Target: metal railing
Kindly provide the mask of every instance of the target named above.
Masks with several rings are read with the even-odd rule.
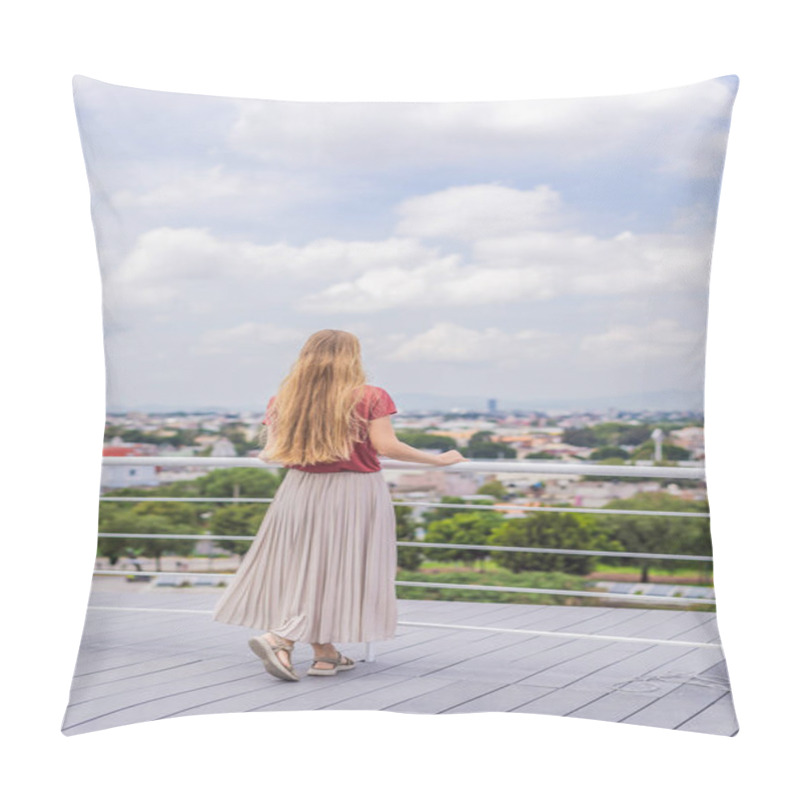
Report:
[[[471,460],[446,467],[440,467],[414,462],[380,458],[381,468],[387,471],[431,470],[454,472],[524,473],[600,475],[611,476],[668,478],[698,480],[705,480],[705,468],[686,464],[675,466],[594,464],[533,459],[507,459]],[[103,466],[152,466],[221,468],[242,467],[280,469],[282,465],[276,462],[265,462],[257,458],[247,457],[150,456],[105,456],[102,460]]]
[[[700,480],[706,478],[703,467],[667,467],[644,465],[631,466],[572,463],[522,463],[516,460],[474,460],[444,467],[381,458],[381,466],[385,471],[410,469],[501,474],[510,472],[623,476]],[[590,591],[427,582],[397,581],[395,585],[435,589],[457,589],[549,595],[560,595],[675,605],[715,604],[714,597],[697,598]],[[677,554],[511,546],[398,541],[397,546],[472,551],[534,553],[683,561],[712,562],[712,556]],[[689,512],[499,504],[462,504],[396,500],[393,505],[438,508],[461,508],[476,511],[486,510],[531,513],[575,513],[708,518],[709,512]],[[212,469],[236,467],[279,469],[281,464],[253,458],[159,457],[107,457],[103,458],[103,466],[125,466],[142,465],[207,467]],[[273,498],[202,497],[198,498],[111,496],[99,498],[105,502],[139,502],[270,503]],[[254,536],[228,536],[209,534],[150,534],[100,533],[103,538],[200,540],[205,541],[252,541]],[[230,579],[230,573],[154,572],[137,571],[142,576],[170,576]],[[122,570],[94,570],[97,575],[119,575]]]
[[[544,463],[533,460],[528,463],[500,459],[464,462],[446,467],[435,467],[414,462],[381,459],[381,468],[387,471],[432,470],[454,472],[560,474],[705,480],[705,468],[690,466],[666,467],[640,465],[628,466],[573,463]],[[612,599],[682,605],[715,604],[715,599],[636,595],[602,592],[462,584],[395,581],[395,585],[415,587],[576,596],[586,596],[597,600]],[[397,500],[392,505],[397,505],[525,512],[545,512],[694,517],[710,517],[706,512],[687,512],[510,505],[506,504],[456,504]],[[278,469],[282,464],[265,462],[255,458],[175,457],[126,457],[103,457],[103,466],[135,466],[144,465],[216,468],[244,467]],[[578,554],[628,558],[661,559],[711,562],[711,556],[579,550],[552,548],[535,548],[398,541],[397,546],[476,550]],[[399,625],[512,633],[536,636],[577,637],[689,647],[722,647],[715,643],[594,635],[560,631],[504,629],[437,623],[403,621]],[[99,498],[107,502],[254,502],[269,503],[273,498],[193,498],[116,496]],[[252,541],[254,536],[217,536],[210,534],[146,534],[100,533],[101,537]],[[136,571],[141,576],[170,576],[226,579],[231,577],[230,573],[152,572]],[[375,662],[374,644],[366,642],[364,661]],[[129,571],[95,569],[96,575],[119,575]]]

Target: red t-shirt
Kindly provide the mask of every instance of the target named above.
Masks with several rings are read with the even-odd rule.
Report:
[[[332,472],[345,471],[368,472],[380,471],[381,467],[378,459],[378,455],[367,436],[365,441],[354,443],[349,459],[330,462],[320,462],[303,466],[288,464],[282,465],[289,468],[310,472]],[[358,405],[358,409],[361,415],[369,420],[397,413],[397,409],[392,399],[386,390],[376,386],[366,385],[366,389]],[[276,397],[271,396],[267,406],[268,412]],[[266,414],[261,424],[266,424],[267,418]]]

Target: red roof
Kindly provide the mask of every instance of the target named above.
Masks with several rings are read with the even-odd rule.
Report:
[[[136,456],[142,454],[140,447],[135,445],[136,446],[104,446],[102,455],[111,457],[118,456]]]

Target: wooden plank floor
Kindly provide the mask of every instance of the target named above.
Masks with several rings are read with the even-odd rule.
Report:
[[[313,655],[309,645],[297,643],[293,658],[302,680],[294,684],[270,677],[247,647],[250,630],[216,623],[209,617],[220,589],[133,588],[114,578],[94,583],[62,731],[71,735],[162,718],[197,714],[336,709],[383,710],[403,713],[444,714],[498,712],[548,714],[731,736],[739,731],[722,648],[701,645],[720,642],[715,614],[695,611],[399,600],[400,623],[394,640],[374,644],[375,660],[366,663],[364,645],[341,645],[340,649],[358,661],[356,669],[329,678],[304,676]],[[458,625],[463,629],[419,626],[411,623]],[[493,629],[520,629],[539,632],[533,636]],[[670,640],[684,644],[666,644],[646,640]]]

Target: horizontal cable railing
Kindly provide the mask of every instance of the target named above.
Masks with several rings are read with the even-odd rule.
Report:
[[[393,501],[393,505],[439,508],[457,508],[473,510],[526,511],[599,514],[654,516],[693,517],[706,518],[710,516],[708,512],[682,512],[663,510],[616,509],[548,506],[532,506],[526,505],[474,503],[470,504],[438,503],[427,501]],[[102,502],[174,502],[231,503],[271,503],[274,498],[226,497],[195,497],[191,498],[144,496],[140,497],[128,496],[100,496]]]
[[[567,590],[521,587],[493,586],[488,585],[401,581],[395,581],[395,585],[422,588],[461,589],[507,593],[517,593],[587,597],[595,599],[614,599],[640,602],[671,603],[680,605],[715,604],[714,598],[696,598],[644,595],[621,593],[575,590]],[[198,577],[206,579],[216,579],[221,582],[232,577],[230,573],[202,573],[155,571],[138,570],[134,572],[130,570],[95,570],[93,574],[113,576],[132,574],[144,577],[177,577],[181,578]]]
[[[453,472],[527,473],[544,474],[568,474],[628,477],[643,477],[705,480],[705,468],[694,466],[620,465],[560,461],[553,463],[548,460],[530,459],[473,459],[444,467],[393,459],[379,458],[381,468],[389,471],[404,470],[431,470]],[[267,462],[251,457],[147,456],[104,456],[101,463],[105,466],[141,466],[223,468],[242,467],[280,469],[283,465],[278,462]]]
[[[676,646],[680,647],[721,649],[722,645],[717,642],[707,642],[687,640],[665,639],[584,633],[575,631],[558,631],[535,629],[505,628],[485,626],[475,626],[446,623],[435,623],[412,620],[398,620],[397,625],[402,626],[476,631],[537,637],[541,636],[571,639],[595,640],[599,641]],[[88,609],[94,611],[118,613],[153,614],[213,615],[213,611],[198,609],[143,607],[114,605],[110,606],[89,605]],[[374,661],[370,654],[374,643],[369,642],[365,644],[367,652],[366,661]]]
[[[412,547],[474,550],[583,555],[614,557],[648,558],[670,560],[712,561],[712,556],[674,554],[644,553],[617,551],[604,551],[573,549],[523,547],[492,545],[483,545],[398,541],[396,545]],[[114,533],[101,532],[98,536],[104,538],[174,539],[179,540],[252,541],[254,536],[217,535],[211,534],[162,534],[148,533],[144,534]]]
[[[671,478],[705,480],[705,469],[695,467],[675,467],[568,464],[529,463],[501,459],[463,462],[445,467],[381,459],[382,469],[433,469],[451,472],[464,471],[502,473],[506,472],[591,474],[600,475]],[[557,595],[679,604],[715,604],[714,598],[691,598],[589,591],[424,582],[395,581],[398,586]],[[479,551],[500,551],[687,561],[712,562],[712,556],[697,555],[482,545],[398,541],[397,546]],[[546,512],[638,515],[709,518],[709,512],[684,512],[629,509],[607,509],[477,503],[463,504],[396,500],[393,505],[468,509],[472,511],[491,510],[521,512]],[[212,468],[249,467],[279,469],[282,464],[251,458],[172,457],[106,457],[102,458],[104,466],[119,465],[203,466]],[[102,496],[99,500],[109,502],[143,502],[270,503],[275,498],[227,497],[202,497]],[[209,534],[99,533],[99,537],[137,539],[170,539],[216,541],[252,541],[254,537]],[[221,580],[232,577],[230,573],[188,572],[149,572],[138,570],[134,574],[142,576],[166,576],[216,578]],[[117,575],[131,573],[131,570],[94,570],[95,575]]]

